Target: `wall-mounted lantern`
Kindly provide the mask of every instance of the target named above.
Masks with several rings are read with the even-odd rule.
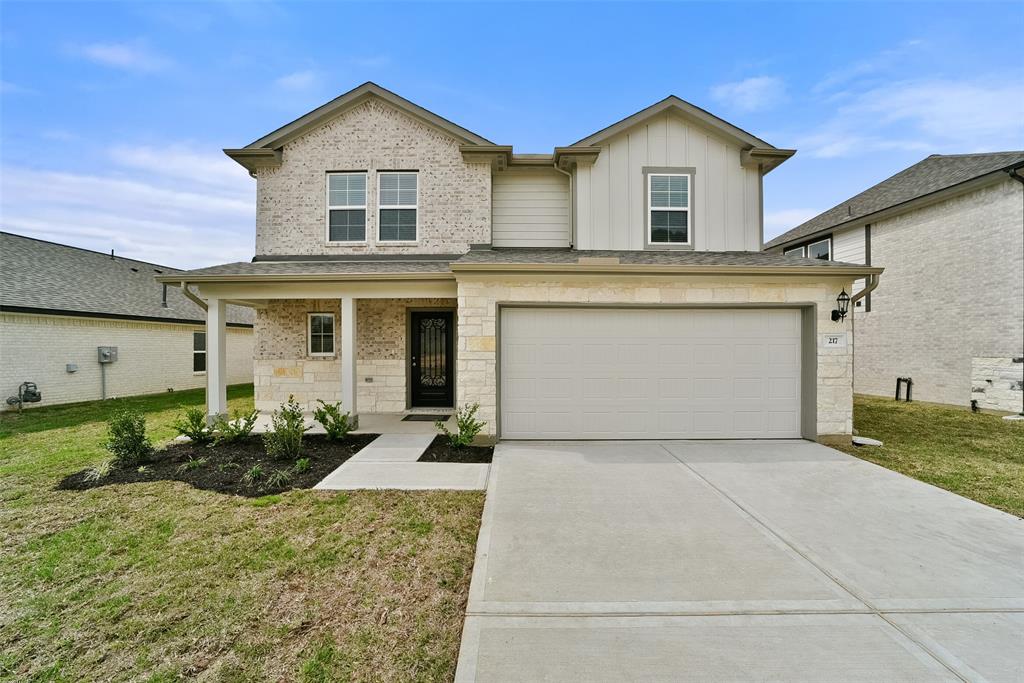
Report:
[[[831,319],[836,322],[844,320],[849,309],[850,296],[845,292],[845,287],[837,297],[837,309],[834,309],[831,314]]]

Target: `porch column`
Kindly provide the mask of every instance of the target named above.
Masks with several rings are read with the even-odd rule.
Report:
[[[207,302],[206,348],[207,410],[208,421],[212,422],[217,416],[227,414],[226,381],[226,335],[225,302],[221,299],[209,298]]]
[[[356,303],[354,297],[346,296],[341,299],[341,344],[340,348],[341,360],[341,396],[342,410],[350,413],[356,424],[358,424],[357,402],[356,361],[356,344],[357,332]]]

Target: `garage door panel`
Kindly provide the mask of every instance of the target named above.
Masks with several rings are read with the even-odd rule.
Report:
[[[506,438],[791,438],[800,436],[800,312],[784,309],[512,309],[501,312],[501,435]]]

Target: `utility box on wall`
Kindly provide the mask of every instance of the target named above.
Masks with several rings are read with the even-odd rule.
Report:
[[[109,364],[117,361],[118,351],[118,347],[114,346],[102,346],[97,347],[98,353],[98,362],[101,364]]]

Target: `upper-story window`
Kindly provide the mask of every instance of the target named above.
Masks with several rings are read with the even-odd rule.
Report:
[[[652,245],[690,245],[690,190],[691,178],[690,174],[650,173],[648,177],[648,243]]]
[[[795,247],[788,248],[783,251],[784,255],[794,255],[811,258],[825,260],[831,260],[832,256],[831,251],[831,237]]]
[[[366,238],[366,218],[367,174],[363,172],[355,173],[328,173],[328,242],[363,242]]]
[[[415,242],[417,238],[418,192],[418,178],[416,172],[382,172],[378,174],[379,203],[378,242]]]

